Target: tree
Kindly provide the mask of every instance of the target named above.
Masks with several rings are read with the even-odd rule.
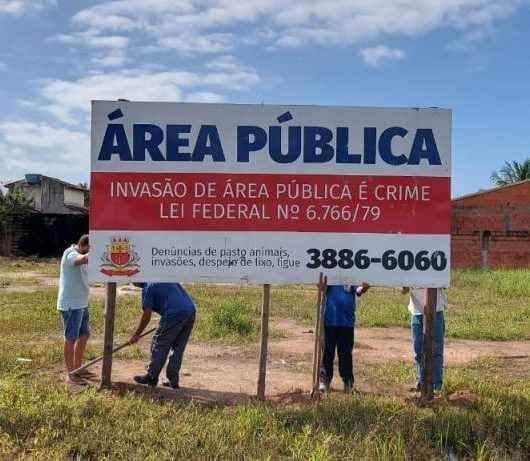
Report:
[[[33,199],[26,197],[23,190],[16,187],[5,193],[4,194],[0,188],[0,254],[9,255],[11,254],[11,244],[13,236],[9,231],[10,224],[15,216],[25,216],[29,214],[33,208]]]
[[[22,189],[15,187],[4,194],[0,189],[0,228],[5,230],[7,223],[11,217],[17,215],[24,216],[30,213],[33,208],[33,199],[26,197]]]
[[[491,180],[498,186],[502,186],[525,180],[530,178],[530,158],[527,158],[525,161],[521,162],[514,161],[510,162],[506,161],[503,167],[497,172],[493,172],[491,176]]]

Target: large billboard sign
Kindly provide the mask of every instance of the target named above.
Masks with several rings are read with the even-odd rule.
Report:
[[[450,216],[451,110],[432,108],[378,108],[93,101],[92,110],[90,235],[91,251],[89,270],[91,281],[184,281],[282,283],[314,283],[322,271],[328,276],[329,283],[359,283],[365,281],[374,285],[440,287],[449,285],[450,261]]]

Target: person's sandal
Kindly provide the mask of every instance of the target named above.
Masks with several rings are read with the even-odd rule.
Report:
[[[85,379],[81,377],[76,375],[68,374],[66,379],[66,383],[70,385],[85,386],[88,384],[86,380]]]
[[[93,379],[98,378],[98,375],[86,369],[74,374],[77,376],[86,379]]]

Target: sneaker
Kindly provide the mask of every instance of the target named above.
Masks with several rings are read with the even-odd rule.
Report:
[[[154,378],[147,374],[145,375],[138,375],[133,378],[135,382],[140,384],[145,385],[152,387],[156,387],[158,383],[158,380]]]
[[[166,387],[176,390],[180,388],[179,385],[180,384],[176,381],[175,381],[168,380],[163,382],[163,386]]]
[[[351,381],[344,381],[344,393],[349,394],[351,394],[353,391],[353,382]]]
[[[74,374],[73,374],[68,373],[66,379],[66,383],[70,385],[85,386],[89,383],[83,378]]]
[[[324,381],[320,381],[319,383],[318,390],[321,392],[329,392],[330,388],[330,383]]]

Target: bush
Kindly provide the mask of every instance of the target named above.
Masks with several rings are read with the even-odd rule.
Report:
[[[208,313],[203,322],[202,328],[199,325],[199,333],[201,330],[206,334],[206,339],[223,339],[228,338],[249,339],[253,337],[257,331],[257,326],[255,321],[250,314],[251,308],[239,299],[229,299],[224,301]]]

